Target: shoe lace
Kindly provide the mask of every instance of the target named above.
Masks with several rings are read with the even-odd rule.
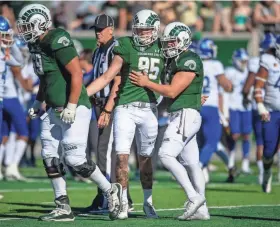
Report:
[[[191,201],[187,201],[184,203],[185,211],[188,211],[191,206],[192,206],[193,202]]]
[[[106,195],[106,196],[108,203],[108,207],[109,211],[113,211],[114,209],[114,207],[118,206],[116,205],[118,200],[115,196],[112,195],[114,192],[112,188]]]

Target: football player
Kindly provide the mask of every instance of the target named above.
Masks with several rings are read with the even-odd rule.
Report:
[[[265,193],[271,193],[272,174],[272,170],[273,158],[277,151],[280,135],[280,69],[280,38],[279,35],[276,39],[275,48],[275,54],[270,54],[264,53],[260,58],[260,66],[255,78],[256,82],[254,88],[254,96],[257,103],[257,109],[262,121],[263,139],[263,158],[264,172],[263,177],[262,188]]]
[[[258,169],[259,171],[258,181],[262,186],[263,174],[263,164],[262,160],[263,148],[262,125],[260,116],[259,115],[257,110],[257,106],[255,100],[252,100],[252,104],[253,124],[253,128],[256,140],[256,144],[257,148],[256,156]],[[254,84],[256,75],[259,69],[260,63],[260,57],[254,57],[249,60],[248,65],[249,74],[245,84],[243,88],[243,104],[245,107],[250,103],[251,103],[250,97],[251,93],[251,89]],[[276,38],[274,34],[270,33],[266,33],[263,39],[260,43],[259,47],[260,53],[260,55],[265,54],[272,54],[272,56],[275,52],[275,44]]]
[[[166,79],[169,84],[163,85],[156,83],[150,79],[147,73],[131,71],[130,78],[133,84],[149,89],[171,99],[169,109],[171,113],[170,122],[165,132],[162,144],[159,153],[160,160],[163,164],[174,176],[185,192],[189,200],[185,204],[185,212],[177,218],[180,220],[192,220],[196,219],[203,220],[207,220],[210,218],[206,204],[205,193],[205,180],[199,162],[199,151],[196,138],[196,135],[200,128],[201,124],[201,117],[199,111],[201,107],[201,95],[203,83],[203,64],[199,56],[195,53],[187,49],[191,43],[191,31],[185,24],[178,22],[174,22],[167,25],[164,30],[161,40],[163,54],[168,60],[165,71],[165,75]],[[179,158],[180,162],[176,159]]]
[[[50,29],[52,23],[50,11],[44,5],[38,4],[31,4],[26,6],[20,11],[17,26],[20,35],[28,45],[29,50],[31,54],[35,72],[38,76],[40,80],[39,90],[35,100],[28,112],[31,119],[38,117],[39,111],[43,101],[47,106],[47,112],[41,116],[42,124],[41,136],[42,146],[42,157],[46,172],[51,181],[54,190],[56,207],[51,213],[42,216],[38,219],[45,221],[73,221],[74,217],[69,204],[69,200],[66,190],[66,182],[64,176],[65,172],[60,158],[63,156],[63,162],[74,170],[78,174],[94,181],[106,195],[109,205],[110,218],[113,219],[119,214],[120,208],[120,199],[122,192],[121,185],[117,184],[110,184],[93,161],[87,161],[85,151],[87,143],[88,130],[91,116],[91,111],[89,99],[85,88],[82,84],[82,74],[77,53],[70,35],[64,30],[60,28],[54,29]],[[64,153],[60,156],[59,154],[59,146],[60,144]]]
[[[160,50],[160,43],[158,36],[160,23],[158,15],[154,12],[150,10],[141,10],[133,17],[132,33],[132,37],[124,37],[117,39],[113,52],[115,56],[108,70],[101,76],[94,81],[87,88],[88,94],[91,96],[103,88],[113,80],[119,72],[121,78],[120,87],[115,107],[113,121],[113,132],[117,157],[117,166],[116,175],[117,181],[123,186],[122,209],[118,219],[128,219],[128,213],[127,185],[128,179],[128,160],[133,139],[135,134],[137,143],[137,147],[140,169],[140,178],[144,194],[144,199],[143,210],[148,218],[156,218],[158,217],[153,206],[152,199],[152,186],[153,182],[152,155],[157,135],[158,128],[156,103],[157,95],[150,90],[132,84],[128,78],[129,74],[132,70],[139,71],[146,71],[150,79],[157,83],[159,83],[164,64],[163,57]]]
[[[230,145],[229,164],[229,176],[227,180],[229,183],[234,181],[235,155],[235,146],[237,141],[241,136],[242,140],[243,155],[242,168],[242,172],[249,174],[250,172],[249,162],[250,142],[249,140],[252,129],[252,120],[251,105],[249,105],[245,108],[243,105],[242,89],[248,75],[247,63],[249,58],[248,54],[245,49],[238,49],[234,51],[232,56],[233,66],[226,68],[225,73],[226,77],[232,82],[233,86],[233,92],[229,93],[228,96],[230,101],[229,106],[230,119],[229,123],[232,136],[233,140]]]
[[[10,25],[8,20],[4,17],[0,15],[0,31],[1,37],[0,35],[1,40],[0,61],[0,127],[2,127],[2,123],[3,113],[2,115],[3,107],[4,87],[6,79],[7,70],[8,66],[11,67],[16,68],[21,66],[21,64],[14,58],[16,57],[20,57],[19,55],[14,53],[13,55],[9,54],[11,53],[11,48],[13,44],[14,41],[13,36],[13,31]],[[0,139],[1,143],[0,150],[0,179],[2,179],[3,178],[1,170],[2,160],[3,162],[4,151],[4,147],[2,143],[2,131],[0,128]],[[13,51],[17,51],[14,48]]]
[[[205,103],[201,109],[202,123],[202,128],[203,140],[204,144],[201,151],[200,156],[200,162],[203,168],[206,169],[209,162],[213,153],[217,151],[217,145],[220,140],[222,131],[222,127],[220,123],[219,108],[222,112],[221,100],[223,99],[219,95],[220,85],[225,91],[230,92],[232,89],[232,84],[225,76],[224,72],[224,68],[221,62],[216,59],[217,51],[217,47],[213,41],[209,39],[205,38],[199,42],[198,47],[198,53],[203,60],[204,78],[203,88],[202,93],[210,97],[208,99]],[[206,182],[207,182],[207,177],[205,178]]]

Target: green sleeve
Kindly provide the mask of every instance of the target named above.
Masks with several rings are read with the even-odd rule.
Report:
[[[74,58],[77,56],[78,56],[76,49],[72,46],[69,46],[58,50],[55,52],[56,60],[61,64],[65,66],[66,65]]]
[[[62,29],[57,29],[51,40],[51,49],[54,51],[56,51],[60,49],[65,48],[69,46],[73,46],[74,48],[74,44],[69,34],[69,33]]]
[[[129,61],[129,42],[126,41],[129,41],[124,38],[126,37],[117,39],[114,47],[113,52],[114,55],[118,55],[122,58],[123,58],[124,61],[127,62]]]
[[[201,61],[200,57],[194,54],[189,54],[191,55],[183,56],[178,59],[176,66],[176,72],[184,71],[187,72],[193,72],[197,75],[199,76],[201,73],[201,72],[203,69],[202,61]]]

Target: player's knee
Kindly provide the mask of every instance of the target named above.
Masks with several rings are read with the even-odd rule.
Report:
[[[250,138],[250,134],[244,134],[246,135],[242,135],[242,139],[246,141],[248,141]]]
[[[91,177],[89,176],[94,172],[96,168],[96,164],[92,161],[87,161],[82,164],[77,166],[71,166],[75,172],[76,173],[85,178]]]
[[[58,178],[63,176],[64,174],[65,176],[65,170],[63,166],[63,165],[58,158],[54,157],[52,158],[47,158],[43,160],[43,163],[47,174],[49,178]]]
[[[232,137],[234,141],[237,141],[239,139],[240,135],[241,134],[233,134]]]

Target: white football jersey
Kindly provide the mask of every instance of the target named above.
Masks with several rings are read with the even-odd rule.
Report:
[[[0,51],[0,99],[2,102],[4,93],[4,88],[6,73],[6,63],[4,57],[5,59],[5,57],[1,50]]]
[[[202,94],[205,95],[209,96],[209,97],[203,106],[209,106],[218,107],[219,105],[219,96],[218,98],[219,92],[219,86],[217,78],[217,76],[224,74],[224,68],[221,62],[217,60],[214,60],[211,59],[207,60],[203,60],[204,76]]]
[[[260,66],[264,67],[268,72],[268,77],[267,81],[265,85],[265,89],[264,104],[268,111],[280,111],[280,60],[274,56],[269,54],[263,54],[261,57],[260,62]]]
[[[260,62],[260,57],[252,57],[248,62],[248,70],[250,74],[250,72],[256,74],[257,74],[258,70],[259,70]],[[257,108],[256,102],[254,98],[253,97],[253,86],[250,93],[250,100],[252,100],[252,109],[256,110]]]
[[[233,92],[229,93],[229,108],[233,110],[246,111],[251,109],[251,106],[249,106],[247,110],[244,108],[243,103],[243,97],[242,93],[243,87],[246,81],[248,74],[248,69],[247,69],[242,72],[237,69],[234,67],[227,67],[225,71],[225,74],[228,79],[232,82],[233,88]]]

